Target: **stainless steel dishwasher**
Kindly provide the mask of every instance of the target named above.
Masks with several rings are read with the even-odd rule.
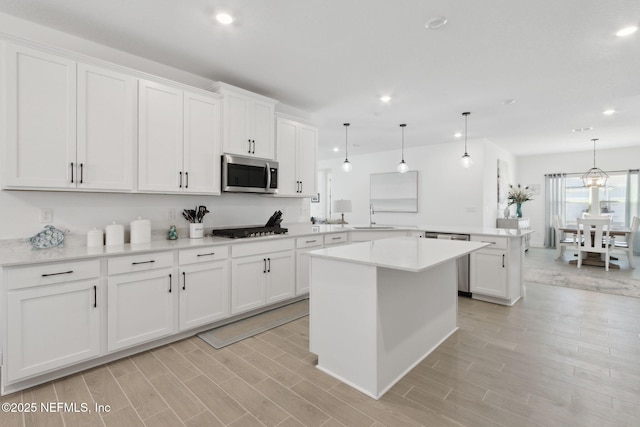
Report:
[[[457,264],[458,280],[458,295],[470,297],[471,296],[470,287],[470,280],[469,275],[470,270],[469,266],[470,258],[469,254],[456,259]],[[435,239],[458,240],[469,241],[471,236],[462,234],[440,233],[426,232],[424,237]]]

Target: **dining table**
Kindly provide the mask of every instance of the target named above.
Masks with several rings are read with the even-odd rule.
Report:
[[[609,230],[609,235],[615,238],[616,236],[624,237],[627,241],[631,233],[630,227],[619,225],[612,225]],[[605,262],[601,257],[601,253],[592,253],[590,252],[585,260],[584,258],[581,264],[593,266],[605,267]],[[577,234],[578,230],[578,224],[569,224],[559,227],[559,230],[568,234]],[[619,269],[621,267],[614,262],[610,262],[609,268]],[[570,260],[569,264],[577,264],[577,260]],[[614,257],[610,257],[611,260],[618,260]]]

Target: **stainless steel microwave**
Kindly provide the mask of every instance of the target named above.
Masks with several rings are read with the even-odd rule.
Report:
[[[273,194],[277,193],[278,183],[278,162],[270,160],[252,158],[241,156],[224,154],[222,158],[222,192],[264,193]]]

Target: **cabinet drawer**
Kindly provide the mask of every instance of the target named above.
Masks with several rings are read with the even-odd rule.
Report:
[[[294,245],[295,243],[293,239],[282,239],[276,236],[275,238],[259,242],[251,243],[238,243],[233,245],[231,250],[232,252],[232,257],[239,257],[255,255],[269,253],[273,252],[290,250],[294,249]]]
[[[470,237],[471,242],[472,241],[490,243],[492,243],[492,245],[486,247],[485,249],[508,249],[508,238],[490,236],[472,235]]]
[[[35,286],[53,284],[97,277],[100,275],[100,259],[60,263],[52,263],[35,265],[24,267],[11,268],[7,270],[8,289],[17,289]]]
[[[344,232],[346,233],[341,233],[329,234],[324,236],[324,244],[326,245],[342,243],[346,243],[348,240],[348,233]]]
[[[317,236],[311,236],[303,237],[296,239],[296,247],[299,248],[304,248],[322,246],[323,244],[323,236],[319,235],[315,235]]]
[[[227,259],[229,255],[229,246],[213,246],[211,247],[207,247],[195,249],[180,250],[178,255],[179,265],[198,263]]]
[[[168,267],[172,267],[174,262],[174,256],[173,252],[164,252],[160,253],[153,253],[131,256],[112,258],[108,259],[108,274],[111,275],[133,272],[153,270]]]

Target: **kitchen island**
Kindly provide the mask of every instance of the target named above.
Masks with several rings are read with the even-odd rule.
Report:
[[[373,398],[378,399],[408,372],[457,329],[457,290],[456,259],[489,245],[483,242],[419,239],[408,237],[398,237],[329,248],[310,252],[311,260],[310,317],[310,351],[318,355],[318,368]]]

